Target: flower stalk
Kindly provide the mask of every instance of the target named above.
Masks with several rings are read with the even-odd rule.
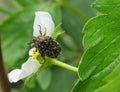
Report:
[[[53,64],[61,67],[67,69],[71,71],[75,71],[74,72],[78,73],[78,68],[67,64],[60,61],[56,59],[52,59],[48,61]]]

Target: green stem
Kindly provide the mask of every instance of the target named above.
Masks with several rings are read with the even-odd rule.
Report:
[[[64,63],[56,59],[52,59],[48,61],[55,65],[62,67],[75,72],[78,73],[78,68]]]
[[[89,18],[79,10],[74,7],[68,3],[62,0],[57,0],[59,4],[65,7],[75,14],[76,15],[83,21],[86,22]]]

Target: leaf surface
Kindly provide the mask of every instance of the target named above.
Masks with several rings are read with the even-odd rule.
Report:
[[[119,92],[119,81],[116,82],[116,84],[114,84],[116,80],[120,79],[120,77],[118,77],[114,79],[112,76],[110,77],[111,72],[117,67],[120,62],[120,42],[119,44],[120,38],[120,21],[119,17],[120,13],[120,0],[96,0],[96,1],[93,5],[97,10],[103,13],[104,13],[89,20],[84,27],[83,31],[84,35],[83,40],[83,45],[85,49],[85,51],[84,55],[83,55],[79,65],[79,75],[82,80],[78,81],[78,82],[74,88],[73,87],[73,92],[80,92],[81,89],[82,91],[83,92],[92,92],[96,90],[97,88],[101,88],[100,89],[96,91],[101,92],[109,92],[111,91],[108,91],[110,86],[114,85],[111,92],[115,92]],[[111,79],[112,83],[109,81],[104,80],[108,75]],[[102,86],[105,87],[103,90]],[[107,91],[102,91],[105,90]],[[114,75],[113,73],[112,75]]]

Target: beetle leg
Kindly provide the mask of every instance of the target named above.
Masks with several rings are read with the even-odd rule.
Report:
[[[46,60],[45,57],[44,53],[41,53],[41,57],[42,57],[44,62],[40,62],[40,64],[44,64]]]

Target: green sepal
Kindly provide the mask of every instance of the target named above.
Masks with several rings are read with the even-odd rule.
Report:
[[[52,38],[57,39],[58,36],[64,33],[65,32],[61,31],[61,24],[63,23],[59,23],[55,28],[52,34]]]

